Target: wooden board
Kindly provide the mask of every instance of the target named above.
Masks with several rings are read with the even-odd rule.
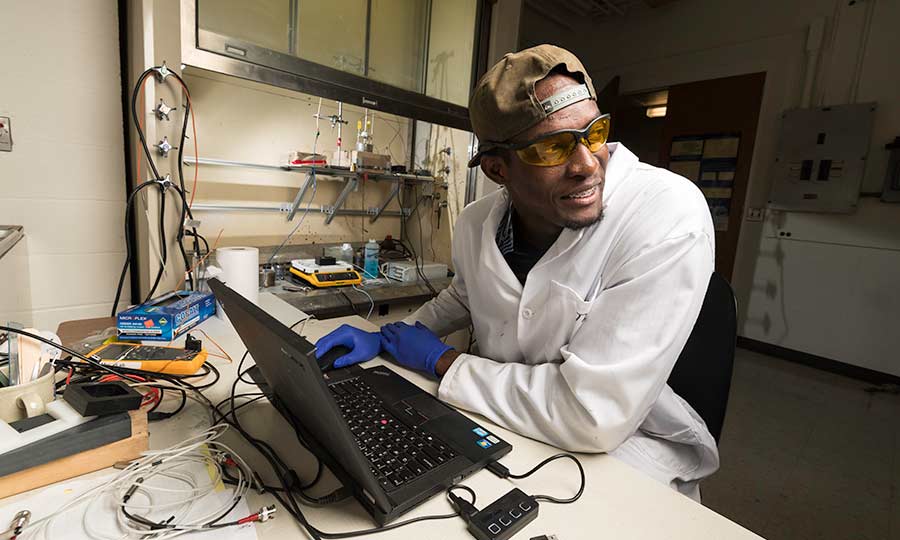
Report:
[[[33,489],[109,467],[121,461],[129,461],[139,457],[143,451],[148,450],[148,429],[146,411],[130,411],[132,426],[132,433],[131,437],[97,448],[62,458],[52,462],[15,473],[0,478],[0,499]]]

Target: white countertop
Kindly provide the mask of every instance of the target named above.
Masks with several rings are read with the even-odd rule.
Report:
[[[708,538],[725,539],[760,538],[755,534],[605,454],[579,454],[588,479],[584,493],[576,503],[567,505],[541,503],[538,517],[513,538],[525,540],[535,536],[555,534],[559,540],[590,539],[686,539]],[[462,482],[478,493],[477,508],[483,508],[516,486],[531,494],[541,493],[565,498],[575,494],[579,484],[578,471],[570,461],[560,459],[525,480],[501,480],[485,469]],[[313,476],[315,462],[295,440],[293,431],[267,401],[261,400],[240,410],[239,417],[245,429],[256,437],[268,441],[306,482]],[[191,401],[176,417],[150,425],[150,447],[157,449],[177,443],[209,426],[209,415],[199,403]],[[205,392],[214,403],[226,397],[236,376],[237,364],[245,348],[229,323],[213,317],[199,326],[235,358],[233,365],[218,359],[213,360],[222,374],[222,381]],[[307,519],[321,531],[335,532],[372,528],[374,524],[363,508],[352,499],[324,508],[303,508]],[[560,452],[554,447],[520,436],[494,425],[482,417],[466,413],[513,445],[513,451],[500,461],[514,473],[525,472],[547,456]],[[471,538],[461,518],[418,523],[379,534],[378,539]],[[305,531],[280,507],[275,519],[256,525],[258,536],[264,539],[305,538]],[[323,321],[311,320],[297,328],[313,342],[344,322],[370,331],[378,328],[358,316],[353,316]],[[264,460],[235,433],[231,432],[223,438],[269,483],[275,483],[274,475]],[[261,294],[258,305],[289,326],[304,318],[304,314],[271,294]],[[424,515],[453,513],[449,503],[440,494],[399,519],[403,520]],[[392,368],[429,392],[436,393],[437,382],[392,363]],[[274,503],[272,496],[249,494],[248,504],[251,509]],[[328,472],[312,494],[325,494],[337,485]],[[238,382],[237,393],[256,391],[253,387]],[[14,503],[17,496],[1,502],[0,506]],[[369,365],[388,362],[376,357]],[[216,347],[206,343],[207,350],[214,352]]]

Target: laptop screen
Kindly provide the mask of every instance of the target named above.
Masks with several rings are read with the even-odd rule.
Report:
[[[315,360],[315,347],[304,338],[252,303],[216,279],[210,279],[209,285],[274,393],[296,419],[366,491],[385,509],[389,506],[374,477],[370,475],[369,466],[333,399]]]

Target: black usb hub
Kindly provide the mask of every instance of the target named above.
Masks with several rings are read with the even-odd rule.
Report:
[[[468,520],[468,531],[479,540],[507,540],[536,518],[538,514],[538,503],[534,498],[515,488],[485,508],[470,516]]]

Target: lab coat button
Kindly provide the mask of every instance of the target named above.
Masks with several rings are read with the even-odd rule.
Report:
[[[522,315],[525,320],[530,319],[534,316],[534,312],[531,308],[526,308],[522,310]]]

